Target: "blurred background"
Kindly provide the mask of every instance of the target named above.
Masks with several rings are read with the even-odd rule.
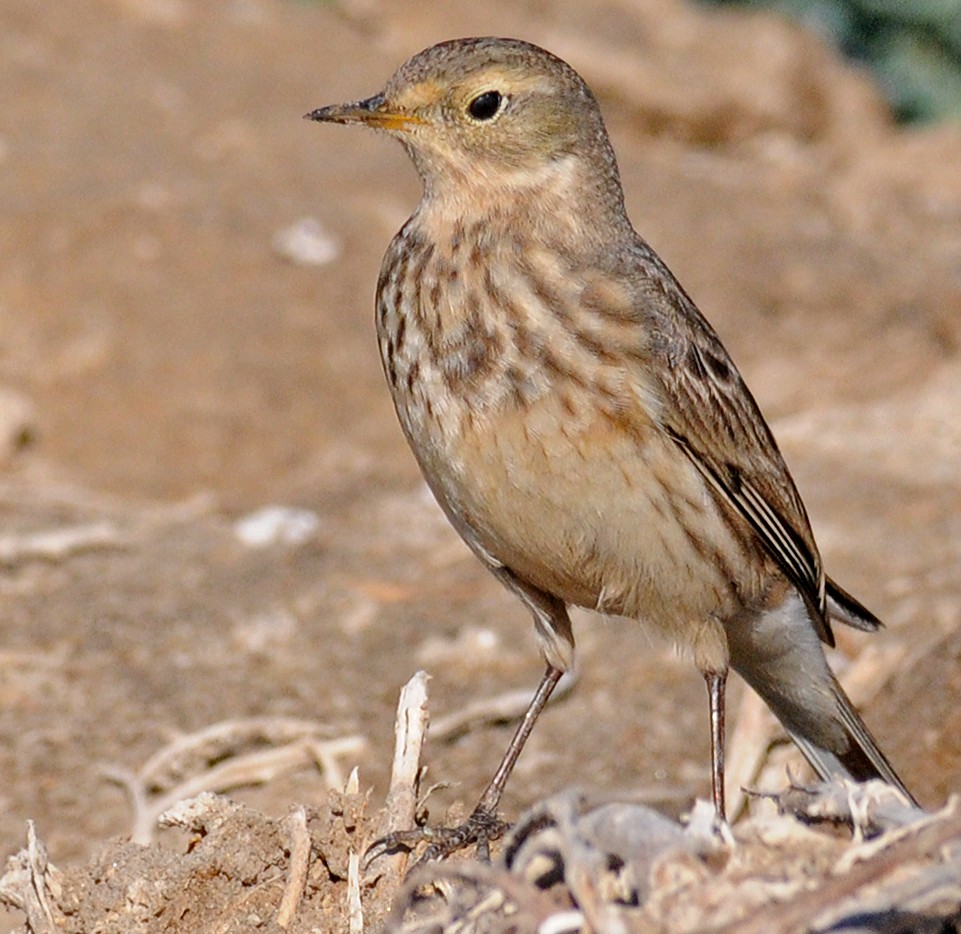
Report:
[[[961,3],[956,0],[705,0],[716,4],[771,9],[795,19],[836,45],[846,56],[869,65],[898,119],[911,122],[961,118]]]
[[[0,804],[0,845],[14,853],[32,817],[55,862],[79,861],[131,825],[130,800],[103,769],[136,769],[171,738],[231,718],[265,713],[306,718],[366,739],[360,782],[384,788],[396,691],[418,666],[430,669],[435,716],[508,688],[533,687],[541,671],[529,619],[474,562],[430,501],[394,420],[375,349],[371,306],[381,256],[420,196],[419,183],[401,148],[372,134],[302,120],[316,106],[372,95],[409,55],[442,38],[493,33],[536,41],[569,61],[597,91],[618,155],[632,218],[719,330],[774,428],[809,509],[829,571],[888,623],[879,637],[841,633],[836,665],[851,673],[869,724],[923,802],[937,805],[958,785],[961,595],[961,30],[958,1],[705,3],[682,0],[341,0],[72,0],[5,0],[0,6]],[[607,790],[634,789],[677,809],[709,788],[706,699],[693,667],[628,623],[577,618],[583,674],[574,694],[544,714],[504,801],[510,814],[574,780]],[[502,724],[429,747],[431,780],[453,780],[434,808],[473,800],[487,782],[511,729]],[[307,768],[249,793],[250,802],[277,811],[317,795],[316,774]]]

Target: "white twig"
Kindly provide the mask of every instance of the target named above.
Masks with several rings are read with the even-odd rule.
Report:
[[[321,768],[327,788],[339,790],[343,787],[343,774],[336,760],[340,756],[358,756],[365,746],[365,738],[356,735],[332,739],[320,739],[325,730],[320,724],[288,718],[252,718],[248,720],[233,720],[211,726],[188,736],[178,737],[152,757],[135,773],[121,769],[103,770],[106,777],[126,788],[131,797],[134,810],[132,840],[147,845],[154,840],[158,817],[183,799],[192,798],[204,791],[224,792],[237,787],[264,784],[278,775],[308,764],[316,764]],[[247,752],[237,752],[243,745],[262,744],[270,741],[276,745]],[[223,754],[229,757],[217,762]]]
[[[316,722],[292,717],[250,717],[220,721],[191,733],[175,737],[144,763],[138,771],[139,777],[149,785],[155,785],[161,789],[175,784],[181,774],[195,763],[222,757],[239,748],[260,743],[276,745],[306,738],[329,739],[330,729]]]
[[[395,723],[395,745],[390,784],[386,800],[386,822],[383,828],[384,833],[410,829],[414,826],[420,775],[421,754],[429,721],[427,705],[427,685],[429,677],[425,671],[418,671],[401,691]]]
[[[376,837],[381,838],[395,832],[409,831],[414,828],[421,773],[421,756],[429,719],[427,707],[427,684],[430,676],[419,670],[401,690],[395,721],[395,745],[390,784],[385,803],[384,815]],[[378,860],[378,874],[385,876],[384,884],[393,890],[401,884],[407,857],[402,851],[394,857]]]
[[[364,926],[364,919],[360,885],[360,854],[351,849],[348,860],[348,881],[347,908],[349,928],[349,934],[363,934]],[[345,795],[357,795],[359,791],[359,772],[356,765],[351,771],[344,789]]]
[[[307,825],[305,808],[301,806],[296,808],[289,814],[286,822],[290,840],[289,846],[290,854],[287,881],[277,916],[277,925],[286,930],[293,919],[302,900],[305,891],[311,847],[311,841]]]
[[[360,857],[358,853],[350,852],[348,862],[348,912],[349,934],[363,934],[364,928],[364,919],[360,888]]]
[[[61,893],[61,875],[54,865],[49,864],[45,847],[37,836],[34,822],[27,820],[27,846],[17,854],[7,860],[6,869],[0,881],[0,903],[20,909],[27,915],[27,929],[33,934],[54,934],[61,929],[55,921],[47,896],[49,890],[56,900]]]
[[[0,536],[0,566],[11,566],[32,560],[55,562],[76,553],[108,548],[119,548],[128,544],[118,528],[112,522],[102,521],[35,532],[29,534]]]

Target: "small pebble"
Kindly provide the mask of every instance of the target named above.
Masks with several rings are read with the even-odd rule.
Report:
[[[249,547],[256,548],[268,547],[275,544],[298,545],[307,541],[315,534],[320,524],[319,517],[313,511],[282,506],[267,506],[243,517],[234,524],[234,533],[241,542]]]
[[[273,248],[277,254],[297,265],[323,265],[334,261],[341,255],[342,249],[340,241],[321,224],[316,218],[306,217],[277,232],[273,239]]]

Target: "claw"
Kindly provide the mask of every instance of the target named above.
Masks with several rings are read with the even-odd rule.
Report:
[[[430,836],[430,828],[424,827],[418,827],[405,831],[397,831],[389,833],[373,841],[366,849],[363,856],[363,868],[365,872],[375,860],[399,850],[411,851],[419,843]]]
[[[365,852],[363,860],[365,870],[378,858],[401,849],[411,851],[420,843],[424,842],[428,844],[423,853],[411,869],[415,869],[423,864],[444,859],[456,852],[473,844],[476,848],[478,858],[485,862],[490,862],[490,843],[504,835],[510,825],[491,812],[477,808],[462,824],[455,827],[434,828],[426,826],[390,833],[374,841]]]

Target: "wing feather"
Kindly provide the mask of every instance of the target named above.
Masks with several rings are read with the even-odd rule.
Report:
[[[755,401],[717,335],[667,269],[658,261],[660,275],[650,278],[642,302],[648,325],[653,328],[652,352],[659,357],[664,404],[659,416],[661,427],[676,442],[717,493],[749,523],[767,551],[812,609],[812,620],[823,641],[833,645],[828,619],[825,576],[807,513],[774,438]]]

